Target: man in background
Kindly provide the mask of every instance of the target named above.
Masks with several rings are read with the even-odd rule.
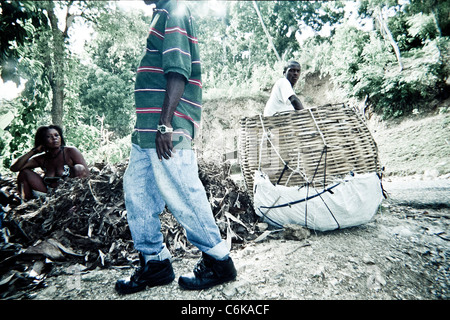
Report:
[[[293,89],[299,78],[301,70],[299,62],[293,61],[289,61],[284,68],[283,73],[283,77],[278,80],[273,87],[270,97],[266,104],[264,111],[264,116],[271,116],[278,112],[298,110],[302,110],[303,106],[300,100],[295,94]]]

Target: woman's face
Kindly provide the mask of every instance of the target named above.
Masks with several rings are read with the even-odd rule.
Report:
[[[57,130],[55,129],[48,129],[45,136],[45,141],[46,147],[50,149],[55,148],[59,148],[61,145],[61,137]]]

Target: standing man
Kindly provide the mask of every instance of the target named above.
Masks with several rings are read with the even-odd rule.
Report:
[[[139,251],[141,265],[131,277],[117,281],[115,288],[121,294],[131,293],[143,290],[147,287],[168,284],[175,278],[171,263],[171,254],[164,244],[159,216],[166,206],[186,230],[187,239],[202,252],[202,256],[194,269],[194,274],[179,277],[179,285],[185,289],[197,290],[204,289],[235,279],[236,271],[226,242],[222,240],[203,186],[198,176],[197,162],[192,146],[192,140],[200,123],[202,104],[202,93],[201,70],[198,41],[192,17],[188,8],[176,0],[166,0],[152,1],[145,0],[146,5],[155,4],[145,54],[137,71],[135,90],[135,98],[137,117],[135,128],[132,137],[132,148],[128,167],[123,179],[127,217],[136,250]]]
[[[284,68],[283,73],[284,77],[279,79],[275,84],[272,90],[271,95],[265,107],[264,112],[264,116],[271,116],[278,112],[298,110],[302,110],[303,106],[300,100],[295,94],[293,88],[297,82],[299,78],[301,69],[299,63],[295,61],[289,61]]]

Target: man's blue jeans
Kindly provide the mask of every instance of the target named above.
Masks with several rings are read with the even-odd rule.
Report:
[[[185,229],[188,241],[194,245],[201,251],[219,260],[227,259],[229,252],[226,242],[222,240],[203,186],[198,176],[198,170],[197,161],[193,150],[177,150],[169,160],[164,159],[160,161],[157,156],[156,149],[142,149],[133,143],[128,167],[123,178],[123,182],[128,223],[133,238],[135,249],[143,254],[147,260],[163,260],[171,257],[170,253],[163,243],[163,236],[161,232],[161,224],[159,216],[163,211],[166,205],[177,220]]]

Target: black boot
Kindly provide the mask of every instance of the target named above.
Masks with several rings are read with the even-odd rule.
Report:
[[[226,260],[222,261],[213,259],[213,258],[203,253],[201,258],[194,268],[193,275],[181,276],[179,279],[179,284],[183,289],[192,290],[198,290],[205,289],[236,279],[237,273],[233,262],[230,257]]]
[[[148,261],[146,264],[142,255],[140,255],[140,260],[141,266],[136,270],[132,276],[126,279],[121,279],[116,282],[115,289],[120,294],[129,294],[144,290],[147,286],[150,287],[158,286],[168,284],[174,280],[175,276],[170,260],[168,259],[161,261]]]

